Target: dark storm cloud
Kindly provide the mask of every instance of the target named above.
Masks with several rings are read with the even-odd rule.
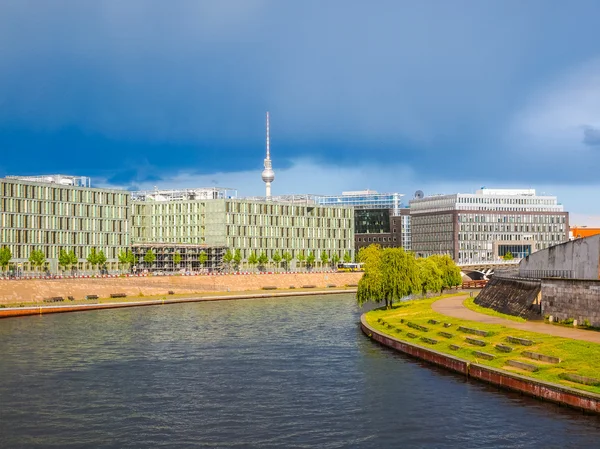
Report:
[[[399,1],[349,2],[343,0],[290,2],[258,0],[148,2],[139,0],[90,2],[70,1],[41,2],[20,0],[1,2],[0,8],[0,106],[0,173],[47,172],[74,172],[99,176],[117,183],[138,183],[179,172],[198,173],[260,169],[264,150],[264,111],[271,110],[273,152],[278,167],[288,167],[294,158],[308,157],[330,164],[408,164],[423,178],[451,179],[459,174],[466,178],[464,163],[475,162],[486,170],[490,179],[520,178],[519,169],[506,170],[496,156],[507,153],[500,145],[501,129],[521,104],[521,99],[542,80],[568,66],[600,53],[595,34],[598,2],[579,2],[576,8],[561,2],[533,1],[522,4],[514,2],[403,2]],[[549,179],[543,170],[528,175]]]
[[[583,131],[583,143],[589,146],[600,146],[600,129],[589,126],[586,126]]]

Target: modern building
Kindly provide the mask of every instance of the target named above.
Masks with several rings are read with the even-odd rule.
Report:
[[[259,255],[263,252],[270,258],[276,253],[289,252],[295,260],[300,253],[306,256],[312,252],[318,260],[324,250],[330,259],[335,255],[342,259],[346,253],[354,257],[354,217],[352,208],[342,207],[327,207],[316,204],[313,198],[307,195],[261,198],[236,198],[229,195],[229,189],[192,189],[186,198],[186,192],[178,191],[132,192],[133,210],[131,240],[133,244],[181,244],[214,247],[223,247],[233,251],[239,249],[243,259],[247,260],[252,252]]]
[[[59,175],[21,177],[13,176],[0,179],[0,246],[8,247],[12,255],[11,263],[18,271],[25,272],[34,270],[29,261],[32,250],[42,250],[47,261],[45,268],[53,272],[58,272],[58,258],[61,249],[74,252],[79,261],[75,268],[85,269],[87,265],[86,259],[93,248],[104,253],[107,259],[107,268],[116,269],[118,262],[118,252],[129,245],[130,192],[119,190],[91,188],[90,178]]]
[[[467,194],[435,195],[411,200],[410,205],[412,248],[416,255],[424,257],[438,253],[449,253],[457,263],[472,263],[496,261],[506,256],[510,252],[515,259],[523,258],[536,251],[569,240],[569,217],[555,196],[537,195],[534,189],[490,189],[482,188],[475,193]]]
[[[570,233],[569,235],[570,239],[576,239],[588,237],[600,234],[600,228],[595,227],[579,226],[572,226],[570,229]]]
[[[317,203],[326,206],[339,206],[350,207],[354,208],[355,228],[355,249],[357,250],[375,243],[383,247],[403,247],[410,250],[410,216],[402,204],[403,193],[381,193],[371,190],[342,192],[342,195],[322,196],[316,196]]]

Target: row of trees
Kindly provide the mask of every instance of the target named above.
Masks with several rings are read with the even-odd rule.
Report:
[[[358,284],[357,301],[360,306],[369,301],[378,303],[385,300],[387,310],[391,308],[394,301],[399,301],[411,295],[420,294],[424,296],[430,292],[437,292],[442,293],[444,289],[453,287],[461,284],[461,277],[460,270],[449,255],[433,255],[426,258],[417,259],[412,252],[408,252],[401,248],[387,248],[383,249],[378,245],[371,245],[360,250],[358,256],[359,262],[364,262],[364,274]]]
[[[293,260],[297,261],[300,267],[305,266],[309,268],[313,267],[317,261],[316,255],[310,251],[305,255],[303,251],[297,255],[295,259],[290,252],[286,251],[281,253],[279,251],[275,251],[270,259],[265,252],[261,252],[258,256],[255,251],[251,252],[246,261],[249,266],[253,268],[257,265],[260,271],[265,268],[271,262],[276,269],[281,268],[289,269]],[[233,268],[238,271],[243,261],[240,248],[233,252],[228,249],[223,258],[223,261],[227,269]],[[322,251],[319,260],[322,266],[336,266],[340,259],[339,255],[335,254],[330,257],[326,251]],[[351,256],[347,251],[343,258],[343,262],[351,262]]]
[[[79,260],[74,251],[66,251],[64,248],[59,251],[58,265],[65,270],[71,269],[79,263]],[[47,265],[47,260],[44,251],[33,249],[28,258],[30,265],[36,270],[42,269]],[[102,250],[98,251],[93,247],[85,260],[93,267],[104,267],[107,261],[107,258]],[[10,264],[12,257],[12,253],[8,247],[2,247],[0,250],[0,266],[3,270],[7,270]]]

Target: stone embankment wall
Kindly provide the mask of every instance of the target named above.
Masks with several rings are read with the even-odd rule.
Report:
[[[577,279],[600,279],[600,234],[586,238],[578,239],[553,246],[543,250],[538,251],[528,256],[519,263],[519,276],[540,278],[547,277],[559,277]]]
[[[560,320],[576,319],[580,325],[587,319],[592,326],[600,327],[600,280],[558,279],[543,279],[541,282],[542,302],[542,313],[545,315],[550,315]]]
[[[474,302],[480,306],[492,309],[502,313],[521,317],[532,320],[541,318],[539,302],[540,302],[540,280],[513,278],[505,278],[494,275],[477,297]]]
[[[176,294],[185,294],[215,292],[261,290],[265,286],[287,289],[291,286],[298,288],[309,285],[317,287],[326,287],[334,285],[340,287],[347,285],[357,284],[363,273],[330,273],[288,273],[266,274],[233,274],[213,276],[160,276],[117,278],[101,278],[37,280],[0,280],[0,304],[9,304],[23,302],[42,302],[45,298],[61,296],[65,298],[71,296],[78,300],[84,299],[86,295],[97,295],[101,298],[108,297],[113,293],[124,293],[130,296],[139,296],[166,295],[170,291]]]

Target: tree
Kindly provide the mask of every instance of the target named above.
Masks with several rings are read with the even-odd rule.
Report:
[[[58,261],[58,265],[64,269],[62,270],[66,270],[69,266],[71,262],[71,259],[69,254],[66,250],[62,249],[61,249],[59,253]]]
[[[443,289],[450,288],[456,286],[461,285],[462,279],[460,268],[456,265],[454,261],[448,254],[442,255],[436,254],[428,257],[433,260],[441,271],[442,273],[442,288],[439,292],[443,292]]]
[[[41,250],[32,250],[28,259],[30,263],[34,268],[38,269],[42,267],[46,264],[46,260],[44,252]]]
[[[234,266],[236,271],[239,271],[242,260],[241,250],[240,249],[236,249],[234,254],[233,259]]]
[[[204,267],[204,266],[208,260],[208,257],[205,251],[201,251],[198,256],[198,261],[201,266]]]
[[[352,258],[349,252],[346,251],[344,254],[343,258],[343,262],[346,263],[350,263],[352,262]]]
[[[365,263],[365,264],[369,262],[371,258],[377,258],[381,257],[381,246],[377,244],[372,244],[366,247],[360,248],[357,255],[357,261],[360,263]]]
[[[0,267],[2,267],[2,269],[6,271],[8,268],[10,261],[12,257],[12,253],[8,247],[2,247],[0,250]]]
[[[99,269],[104,268],[107,261],[107,258],[104,253],[103,250],[100,250],[97,254],[97,264]]]
[[[257,257],[255,252],[253,251],[252,251],[249,256],[248,259],[248,264],[252,267],[254,267],[257,263],[258,265],[258,257]]]
[[[148,266],[149,265],[150,266],[154,263],[156,259],[156,255],[155,254],[151,248],[149,248],[146,252],[143,258],[144,263]]]
[[[90,252],[87,257],[86,259],[88,263],[92,266],[92,270],[98,263],[98,256],[97,252],[95,248],[91,248]]]
[[[72,250],[68,252],[69,262],[69,266],[71,270],[72,273],[73,271],[73,266],[78,264],[80,262],[79,261],[74,251]],[[131,254],[131,255],[133,259],[133,254]]]
[[[301,268],[306,259],[304,252],[301,252],[297,255],[297,259],[299,263],[300,267]]]
[[[182,258],[181,254],[177,251],[173,254],[172,260],[173,260],[174,267],[175,266],[179,267],[180,263],[181,265]]]
[[[127,266],[128,271],[135,262],[135,257],[133,253],[129,250],[122,250],[118,255],[118,259],[120,264]]]
[[[276,269],[276,271],[279,267],[280,262],[282,261],[282,257],[278,251],[274,251],[276,252],[272,255],[272,259],[275,265]]]
[[[264,253],[266,252],[261,252],[261,253],[258,258],[259,271],[263,271],[263,270],[265,266],[268,262],[269,261],[268,256]]]
[[[334,268],[337,267],[338,263],[339,263],[340,259],[339,255],[336,253],[334,253],[331,258],[332,267]]]
[[[513,260],[514,258],[513,254],[511,253],[513,252],[508,251],[503,257],[504,260]]]
[[[223,257],[223,262],[226,266],[227,270],[229,271],[231,263],[232,263],[233,259],[233,255],[230,249],[227,249],[227,250]]]
[[[316,259],[314,253],[309,251],[309,253],[307,257],[306,258],[306,262],[307,268],[312,268],[312,267],[314,264]]]
[[[442,279],[443,273],[434,261],[429,258],[422,258],[417,260],[417,264],[419,269],[419,275],[421,286],[421,292],[424,297],[429,292],[438,292],[442,290],[443,283]]]
[[[384,300],[387,310],[391,308],[394,301],[398,301],[412,293],[420,291],[421,287],[416,259],[412,253],[407,252],[402,248],[388,248],[381,250],[377,245],[370,245],[376,247],[370,249],[367,253],[363,253],[361,260],[365,265],[365,273],[358,284],[357,299],[360,306],[368,301],[379,302]]]
[[[290,270],[290,262],[292,261],[293,257],[290,252],[287,251],[282,254],[282,258],[285,263],[286,272]]]
[[[329,257],[326,251],[324,250],[323,250],[320,257],[321,263],[322,268],[327,265],[329,261]]]

